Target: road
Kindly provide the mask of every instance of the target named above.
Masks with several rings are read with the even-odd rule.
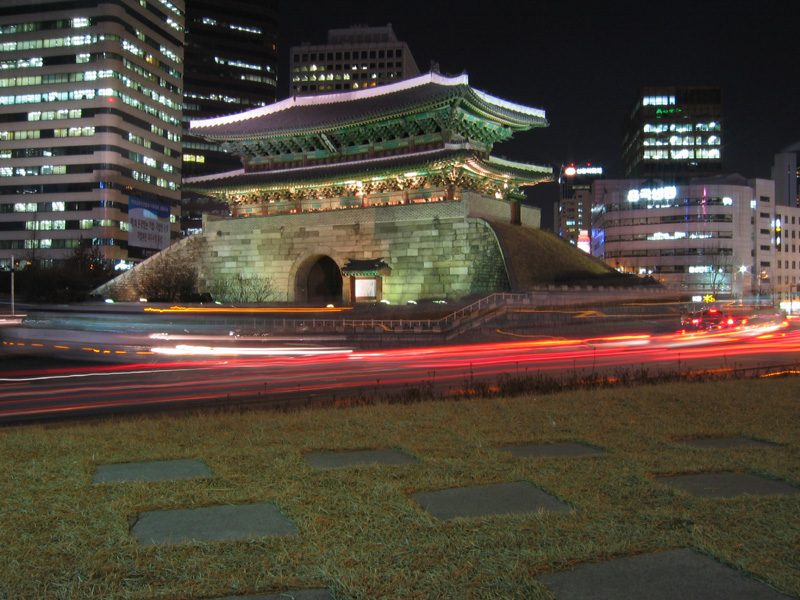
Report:
[[[264,340],[218,336],[164,335],[147,337],[147,345],[135,336],[79,332],[80,339],[71,341],[39,339],[23,342],[41,350],[42,357],[33,362],[18,359],[4,360],[0,373],[0,423],[6,424],[30,420],[208,405],[237,408],[259,404],[285,407],[356,403],[363,400],[412,400],[443,396],[463,396],[515,382],[523,386],[537,379],[556,386],[582,379],[601,377],[625,377],[661,373],[686,374],[697,371],[768,368],[797,370],[800,365],[800,328],[771,325],[714,332],[678,333],[665,335],[641,334],[579,339],[509,337],[509,342],[365,351],[345,346],[297,345],[268,345]],[[61,347],[64,352],[80,347],[106,362],[50,363],[47,358]]]

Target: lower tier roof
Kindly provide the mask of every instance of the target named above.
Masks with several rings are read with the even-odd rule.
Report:
[[[455,168],[476,177],[508,183],[508,187],[515,188],[551,180],[553,175],[552,167],[515,162],[484,155],[466,145],[449,145],[445,148],[412,154],[276,170],[247,172],[243,169],[211,175],[187,178],[182,186],[186,190],[209,194],[264,190],[345,185],[379,179],[393,179],[404,180],[428,174],[441,173]]]

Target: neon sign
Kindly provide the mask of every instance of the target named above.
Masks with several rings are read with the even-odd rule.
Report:
[[[603,175],[603,168],[589,165],[582,167],[576,167],[573,165],[569,165],[571,166],[565,167],[563,172],[565,176],[586,175]]]
[[[579,175],[602,175],[603,171],[602,167],[578,167],[575,172]]]
[[[627,197],[628,202],[637,202],[640,200],[655,200],[653,201],[670,200],[675,199],[677,195],[677,188],[674,186],[665,186],[667,187],[655,188],[646,188],[629,190]]]
[[[656,109],[656,117],[658,118],[664,115],[669,115],[682,113],[682,109],[678,108],[667,108],[663,109],[659,108],[660,109]]]

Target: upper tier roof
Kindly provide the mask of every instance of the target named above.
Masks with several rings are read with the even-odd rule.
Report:
[[[352,125],[409,113],[430,107],[454,106],[519,131],[548,124],[543,110],[508,102],[470,87],[467,75],[448,77],[433,72],[424,75],[392,84],[348,92],[316,96],[295,96],[267,106],[228,116],[193,121],[189,124],[193,135],[221,141],[251,139],[289,133],[311,133],[332,130],[345,124]]]

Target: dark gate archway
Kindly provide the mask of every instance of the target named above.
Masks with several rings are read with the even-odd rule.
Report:
[[[308,302],[314,304],[341,304],[343,300],[342,294],[343,288],[343,280],[339,267],[333,259],[327,256],[323,256],[313,264],[308,272],[306,283],[307,297]]]

